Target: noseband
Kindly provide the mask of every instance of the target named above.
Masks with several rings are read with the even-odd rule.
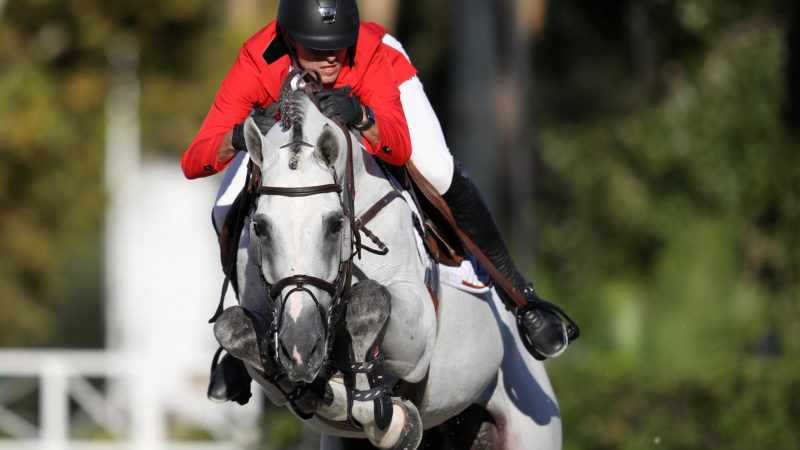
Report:
[[[355,248],[360,248],[360,237],[356,229],[354,213],[354,195],[353,144],[348,128],[333,117],[333,121],[342,130],[346,137],[347,147],[344,188],[339,182],[333,168],[333,183],[312,186],[292,187],[262,186],[254,186],[254,205],[258,195],[293,197],[302,197],[330,193],[337,193],[344,214],[350,224],[348,228],[350,247],[349,256],[340,260],[337,276],[332,282],[307,274],[298,274],[283,278],[271,284],[265,277],[260,260],[256,263],[267,295],[274,302],[276,311],[270,333],[276,337],[282,327],[286,301],[294,292],[306,292],[314,301],[325,328],[325,335],[328,339],[328,347],[332,342],[332,325],[336,323],[341,315],[341,311],[350,297],[350,287],[352,283],[352,261]],[[306,80],[305,91],[309,98],[316,104],[314,92],[322,89],[321,76],[315,71],[303,71],[296,76]],[[313,286],[331,295],[332,303],[327,312],[322,306],[317,298],[306,286]],[[279,310],[277,300],[283,290],[290,286],[295,286],[281,299]],[[284,83],[284,88],[295,76],[291,73]],[[275,338],[276,352],[279,344]]]
[[[301,274],[294,275],[283,278],[274,283],[270,283],[265,277],[260,261],[256,262],[268,297],[275,302],[276,308],[271,334],[277,334],[281,330],[283,322],[283,312],[288,299],[294,292],[306,292],[314,301],[325,328],[325,336],[330,337],[331,327],[338,319],[341,308],[349,298],[352,275],[352,245],[350,256],[340,261],[339,267],[336,279],[332,282],[327,281],[311,275]],[[342,195],[343,189],[338,182],[334,171],[333,176],[333,183],[313,186],[291,187],[257,186],[254,191],[256,195],[264,195],[294,197],[301,197],[329,193],[337,193],[344,213],[351,224],[348,231],[349,235],[349,242],[353,242],[353,190],[349,189],[350,195],[346,196],[347,205]],[[317,298],[306,286],[313,286],[331,295],[333,302],[328,311],[324,309]],[[353,178],[351,157],[352,149],[351,139],[345,127],[344,129],[348,144],[347,184],[352,185]],[[277,301],[284,289],[290,286],[295,286],[280,300],[280,309],[277,308]]]

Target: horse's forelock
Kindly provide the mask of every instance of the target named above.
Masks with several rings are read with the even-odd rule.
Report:
[[[291,89],[289,86],[285,86],[281,91],[279,95],[279,109],[280,115],[286,129],[293,127],[302,129],[305,113],[303,98],[306,97],[304,92]]]
[[[292,129],[292,139],[289,148],[292,155],[289,162],[289,168],[296,171],[298,164],[298,160],[297,156],[300,151],[303,140],[303,127],[307,105],[310,103],[303,100],[308,96],[302,91],[294,90],[288,85],[284,86],[279,95],[279,110],[284,129]]]

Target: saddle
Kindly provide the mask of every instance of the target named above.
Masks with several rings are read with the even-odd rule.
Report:
[[[465,256],[465,252],[453,223],[449,222],[446,217],[449,212],[441,207],[445,205],[444,201],[435,189],[409,160],[404,166],[395,166],[383,164],[384,169],[392,175],[411,195],[421,215],[422,238],[426,249],[436,263],[456,267],[460,266]]]

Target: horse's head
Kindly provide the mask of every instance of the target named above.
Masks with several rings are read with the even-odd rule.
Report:
[[[331,311],[341,294],[345,283],[344,264],[351,256],[349,211],[343,192],[347,146],[345,132],[321,113],[303,91],[292,91],[282,99],[281,120],[263,137],[251,118],[246,121],[244,133],[248,151],[253,162],[261,168],[261,182],[250,229],[250,249],[252,262],[260,267],[265,288],[275,311],[273,329],[277,358],[291,380],[311,382],[324,364],[330,339]]]

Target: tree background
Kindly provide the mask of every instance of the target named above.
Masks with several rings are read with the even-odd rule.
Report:
[[[708,0],[414,1],[361,3],[363,14],[377,18],[397,35],[416,64],[454,152],[487,193],[520,265],[528,270],[541,295],[562,305],[581,324],[583,335],[563,357],[546,363],[562,409],[565,448],[800,448],[800,395],[800,239],[797,232],[800,221],[800,6],[791,0],[717,1]],[[111,82],[107,48],[118,40],[132,40],[138,44],[143,150],[178,158],[194,136],[242,42],[275,16],[275,0],[155,0],[104,2],[93,0],[0,0],[0,345],[7,347],[103,347],[102,228],[105,197],[102,175],[105,101]],[[298,422],[282,416],[271,416],[272,445],[292,444],[298,437]]]

